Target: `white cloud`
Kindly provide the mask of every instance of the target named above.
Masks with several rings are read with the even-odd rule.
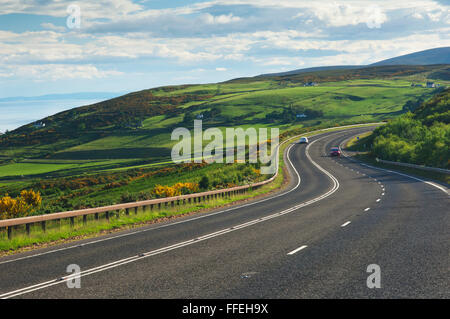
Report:
[[[16,77],[38,81],[51,80],[51,81],[77,79],[86,79],[103,78],[111,76],[121,75],[123,73],[115,70],[100,70],[96,67],[92,65],[75,65],[53,64],[47,64],[43,65],[9,65],[5,68],[10,70],[7,74],[0,71],[0,75],[2,74],[6,77]]]
[[[81,9],[81,16],[88,19],[97,19],[101,18],[108,19],[114,19],[144,10],[142,6],[130,0],[99,0],[93,1],[83,0],[79,0],[75,2],[71,1],[52,1],[30,0],[3,0],[0,7],[0,15],[14,13],[22,13],[38,15],[47,15],[57,17],[67,17],[67,7],[72,4],[77,4]]]
[[[140,3],[134,3],[130,0],[76,1],[82,11],[82,29],[74,31],[49,23],[42,23],[43,31],[12,32],[0,30],[0,78],[13,77],[56,80],[61,79],[92,79],[120,75],[120,71],[110,70],[123,61],[140,63],[145,60],[160,59],[169,64],[195,65],[199,70],[235,71],[225,63],[241,63],[247,61],[263,68],[268,66],[289,67],[343,64],[364,64],[374,62],[381,59],[434,47],[450,45],[449,31],[444,28],[450,23],[449,7],[430,0],[393,1],[381,0],[374,5],[374,1],[356,0],[329,2],[305,0],[219,0],[165,9],[147,9]],[[49,15],[63,18],[67,16],[66,8],[72,1],[57,1],[21,0],[1,2],[0,14],[16,12]],[[387,29],[391,23],[395,25],[396,16],[406,20],[405,28]],[[252,7],[252,11],[238,10],[246,5]],[[215,68],[208,63],[215,63],[223,66]],[[223,13],[223,8],[230,9],[229,13]],[[420,29],[421,24],[426,24],[426,28]]]
[[[233,14],[223,15],[214,16],[208,13],[207,13],[203,15],[204,19],[205,20],[207,24],[226,24],[239,21],[242,19],[239,17],[233,16]]]

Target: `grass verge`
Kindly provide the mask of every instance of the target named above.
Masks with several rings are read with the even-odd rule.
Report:
[[[361,153],[356,155],[355,154],[355,158],[373,166],[396,171],[410,175],[420,178],[420,177],[431,180],[444,183],[449,187],[450,185],[450,175],[443,173],[436,172],[406,167],[377,162],[374,157],[366,153]]]
[[[359,160],[373,166],[396,171],[417,177],[421,178],[420,177],[435,181],[444,183],[448,186],[450,186],[450,175],[448,174],[413,168],[401,166],[378,162],[375,157],[368,152],[359,152],[353,156]],[[357,144],[358,141],[357,136],[354,136],[345,143],[345,149],[352,151],[361,149],[361,145]],[[372,132],[368,132],[366,133],[358,135],[360,140],[365,138],[372,134]]]

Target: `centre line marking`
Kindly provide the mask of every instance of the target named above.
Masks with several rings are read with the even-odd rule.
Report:
[[[351,222],[352,221],[347,221],[347,222],[341,225],[341,227],[344,227],[350,224]]]
[[[365,212],[371,209],[369,207],[364,210]]]
[[[378,202],[381,200],[381,199],[380,198],[375,201]]]
[[[299,251],[304,249],[308,247],[307,245],[304,245],[288,253],[287,255],[292,255],[298,252]]]

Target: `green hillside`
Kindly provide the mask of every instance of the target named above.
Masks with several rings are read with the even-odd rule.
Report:
[[[378,128],[369,136],[360,140],[358,144],[368,146],[372,155],[386,160],[397,161],[443,168],[450,168],[450,89],[446,89],[441,92],[428,101],[425,102],[412,113],[407,113],[399,117],[388,122],[388,124]]]
[[[445,75],[449,72],[448,66],[390,66],[351,70],[323,71],[283,77],[261,77],[249,79],[238,79],[218,84],[170,86],[140,91],[95,104],[72,109],[43,119],[45,127],[35,129],[31,123],[0,137],[0,162],[19,161],[26,159],[90,160],[119,159],[145,159],[151,162],[165,161],[173,144],[170,140],[170,132],[177,126],[191,126],[196,116],[203,115],[204,125],[221,127],[243,125],[277,126],[284,130],[294,127],[304,127],[384,120],[400,114],[405,102],[428,99],[434,92],[430,89],[410,86],[412,81],[424,82],[428,74],[439,72]],[[297,122],[296,114],[305,113],[312,115]],[[317,82],[318,86],[302,86],[309,81]],[[443,85],[449,82],[440,81]]]

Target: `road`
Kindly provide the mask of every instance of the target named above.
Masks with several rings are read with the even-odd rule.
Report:
[[[287,148],[285,159],[292,177],[287,188],[263,200],[123,232],[6,257],[0,259],[0,298],[450,298],[450,270],[449,201],[448,190],[402,175],[361,165],[346,157],[332,158],[327,155],[328,150],[352,136],[367,131],[366,127],[325,133],[310,138],[309,146],[293,144]],[[69,288],[64,280],[57,279],[68,275],[65,268],[71,264],[79,265],[82,271],[81,288]],[[369,289],[367,285],[368,265],[379,265],[381,287]]]

